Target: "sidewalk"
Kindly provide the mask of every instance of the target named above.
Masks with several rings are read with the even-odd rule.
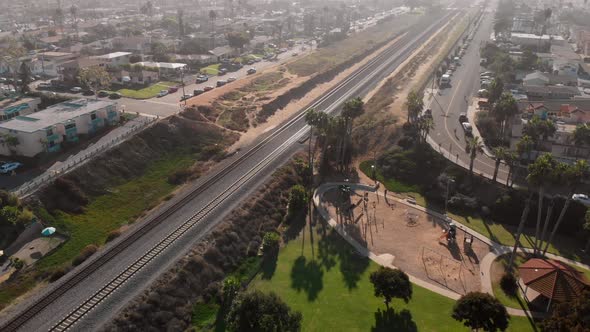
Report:
[[[321,200],[324,193],[341,185],[347,185],[354,189],[358,189],[372,192],[384,198],[384,193],[379,192],[379,183],[375,186],[345,182],[338,182],[334,183],[326,183],[321,185],[315,190],[312,198],[314,205],[322,217],[350,244],[362,255],[372,260],[378,264],[386,267],[395,268],[392,262],[393,256],[389,254],[377,255],[358,243],[353,237],[348,234],[344,228],[340,225],[331,217],[326,209],[322,207]],[[480,263],[480,273],[482,291],[493,295],[491,276],[491,265],[497,257],[512,251],[512,247],[501,245],[491,240],[485,236],[453,219],[458,228],[471,235],[490,246],[490,252],[484,257]],[[462,296],[455,292],[410,275],[409,276],[411,281],[420,286],[444,296],[456,300]],[[449,218],[438,212],[425,208],[421,206],[409,203],[405,200],[394,197],[388,195],[387,198],[421,211],[437,218],[444,219]],[[546,313],[536,312],[530,312],[518,309],[506,307],[509,315],[521,316],[543,317]],[[588,269],[590,269],[588,265],[559,256],[552,254],[546,254],[550,258]],[[522,252],[532,252],[531,248],[518,249]]]

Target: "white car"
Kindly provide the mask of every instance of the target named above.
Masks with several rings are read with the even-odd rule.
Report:
[[[82,88],[80,87],[74,87],[69,90],[74,93],[78,93],[82,91]]]
[[[229,83],[233,82],[237,80],[237,78],[232,76],[233,77],[229,77],[227,80],[228,84]]]
[[[467,122],[463,122],[462,125],[463,128],[465,132],[465,134],[469,135],[472,134],[472,128],[471,124]]]
[[[2,164],[0,167],[0,173],[3,174],[7,174],[15,170],[21,166],[22,166],[22,164],[18,162],[7,162],[9,163]]]
[[[573,194],[571,199],[582,204],[586,206],[590,206],[590,198],[585,194]]]
[[[163,97],[169,94],[168,90],[161,90],[157,95],[157,97]]]

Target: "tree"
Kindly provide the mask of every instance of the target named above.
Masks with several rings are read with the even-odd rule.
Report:
[[[147,24],[149,18],[150,20],[152,16],[153,18],[154,11],[154,7],[152,1],[148,1],[140,8],[140,12],[144,15],[145,18],[144,23],[146,30],[147,28]]]
[[[518,106],[516,101],[510,93],[502,93],[496,101],[492,109],[493,115],[497,122],[501,124],[501,133],[500,135],[503,141],[506,134],[506,130],[510,118],[519,113]]]
[[[377,297],[383,297],[387,308],[389,309],[389,304],[393,298],[401,298],[407,303],[412,296],[412,285],[407,274],[398,269],[393,269],[381,266],[377,271],[370,273],[370,280],[374,287],[374,295]]]
[[[420,142],[421,143],[425,143],[430,131],[434,128],[434,123],[432,119],[430,118],[420,118],[417,122],[416,126],[420,134],[419,136]]]
[[[521,157],[526,154],[527,156],[527,161],[529,161],[530,163],[531,157],[531,153],[534,146],[534,142],[532,138],[529,136],[525,134],[525,135],[521,137],[517,144],[517,152],[519,153]]]
[[[586,331],[590,330],[590,320],[587,319],[590,315],[590,291],[586,291],[581,294],[581,296],[575,297],[573,301],[559,304],[560,305],[555,306],[550,316],[544,320],[541,324],[542,331]]]
[[[483,152],[483,145],[480,140],[478,136],[474,137],[473,137],[467,142],[466,151],[470,156],[470,160],[469,171],[473,182],[473,174],[474,162],[477,156]]]
[[[8,147],[12,154],[15,154],[16,152],[15,148],[20,144],[18,137],[14,136],[10,134],[0,134],[0,144],[5,146]]]
[[[485,331],[494,331],[499,330],[504,331],[508,326],[509,320],[509,316],[505,307],[494,297],[486,293],[474,292],[470,292],[460,298],[454,305],[452,316],[455,320],[462,322],[466,326],[476,330],[482,329]]]
[[[276,252],[279,248],[280,242],[280,237],[278,233],[274,232],[268,232],[264,234],[264,235],[262,243],[263,247],[263,251],[265,254],[269,254],[276,253]]]
[[[349,164],[351,157],[351,141],[353,125],[354,120],[364,113],[364,103],[360,97],[358,97],[346,101],[343,107],[341,117],[344,121],[344,125],[345,135],[341,136],[336,136],[339,138],[338,151],[338,162],[341,169],[344,170]]]
[[[228,276],[223,282],[222,288],[223,300],[223,304],[226,308],[230,307],[235,297],[238,293],[240,288],[240,283],[238,279],[232,276]]]
[[[94,92],[95,94],[100,90],[109,86],[111,81],[111,78],[108,72],[102,67],[96,66],[87,68],[81,69],[79,73],[79,79],[82,85]]]
[[[567,167],[565,172],[562,178],[567,185],[569,189],[569,193],[567,197],[563,207],[557,220],[551,232],[548,240],[544,247],[542,255],[545,255],[548,249],[550,243],[552,243],[558,229],[564,219],[566,211],[567,211],[571,202],[571,198],[574,193],[581,182],[580,179],[587,179],[590,175],[590,167],[586,160],[578,160],[572,165]]]
[[[300,331],[302,317],[301,313],[292,310],[273,292],[266,294],[256,290],[255,291],[239,295],[232,304],[230,311],[227,316],[228,330],[244,332],[250,331],[271,332],[279,331],[292,332]]]
[[[226,34],[226,38],[229,44],[229,46],[235,49],[240,50],[247,44],[250,42],[250,35],[244,31],[239,32],[237,31],[231,31]]]
[[[30,84],[32,80],[32,77],[31,79],[32,74],[30,68],[24,60],[21,64],[19,71],[19,79],[21,80],[20,85],[20,89],[22,93],[26,93],[26,92],[30,91],[29,83]]]
[[[545,194],[545,185],[550,182],[555,175],[555,170],[557,166],[557,163],[551,154],[545,153],[535,160],[535,162],[528,167],[528,173],[527,180],[533,187],[537,187],[538,191],[538,205],[537,218],[535,232],[534,252],[536,255],[538,251],[537,244],[540,237],[540,232],[543,202]]]
[[[184,38],[185,34],[185,28],[183,19],[184,15],[184,11],[182,9],[178,9],[177,12],[177,19],[178,23],[179,37],[181,40]]]
[[[585,214],[583,228],[586,232],[590,232],[590,210],[587,210]],[[585,252],[587,253],[590,249],[590,236],[589,236],[585,246],[584,251]]]
[[[157,41],[153,41],[150,46],[154,61],[163,62],[169,62],[170,60],[170,56],[168,53],[168,49],[164,43]]]
[[[305,189],[302,185],[296,185],[291,188],[289,198],[287,219],[290,219],[302,212],[304,212],[306,209],[308,201],[308,197],[307,193]]]
[[[504,85],[502,79],[498,77],[493,80],[489,87],[488,92],[488,101],[492,104],[496,103],[500,98],[503,93],[504,87]]]
[[[514,175],[514,168],[517,164],[518,160],[518,156],[514,152],[510,151],[512,152],[506,152],[504,156],[504,159],[508,167],[508,174],[506,182],[506,186],[511,186],[511,182],[510,181],[511,179]]]
[[[577,147],[586,146],[586,147],[590,146],[590,125],[586,124],[580,124],[576,126],[576,128],[573,134],[574,142]],[[590,148],[589,151],[590,153]]]
[[[18,68],[21,63],[20,58],[24,56],[26,52],[25,48],[20,45],[15,39],[9,37],[6,47],[0,48],[0,59],[8,68],[13,75],[13,80],[12,84],[15,90],[18,90],[17,80],[17,76]]]
[[[522,133],[532,138],[535,145],[535,147],[538,151],[540,142],[546,140],[550,137],[554,135],[557,129],[554,122],[548,119],[542,120],[539,116],[535,115],[524,125]]]
[[[138,54],[132,54],[129,58],[129,62],[132,64],[143,61],[142,60],[142,56]]]
[[[407,122],[410,123],[417,119],[424,107],[423,97],[415,91],[411,91],[407,97],[406,106],[408,114],[407,115]]]
[[[75,4],[72,4],[69,10],[72,17],[72,25],[75,30],[76,34],[76,39],[80,38],[79,37],[78,26],[77,20],[78,8]]]
[[[492,182],[496,182],[497,175],[501,164],[502,160],[504,160],[507,152],[505,148],[503,147],[497,147],[493,150],[495,157],[495,165]]]

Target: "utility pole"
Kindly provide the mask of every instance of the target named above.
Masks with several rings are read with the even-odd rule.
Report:
[[[445,214],[446,216],[448,205],[448,200],[450,185],[452,183],[454,183],[454,179],[449,177],[447,180],[446,192],[445,199]]]
[[[182,97],[184,101],[184,102],[185,107],[187,103],[187,99],[185,97],[186,93],[185,92],[184,72],[184,67],[182,67],[180,71],[181,75],[181,79],[182,89],[183,96]]]

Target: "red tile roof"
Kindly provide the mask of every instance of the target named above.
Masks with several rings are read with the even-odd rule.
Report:
[[[546,297],[559,302],[566,302],[571,300],[578,295],[585,289],[590,287],[590,282],[583,274],[583,273],[564,263],[553,260],[533,258],[527,261],[519,267],[519,272],[524,284]]]

